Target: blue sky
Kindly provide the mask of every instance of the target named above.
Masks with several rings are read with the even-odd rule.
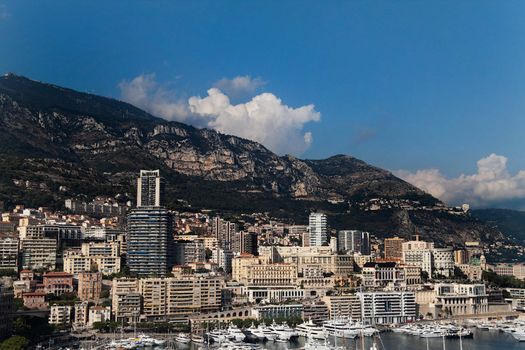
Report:
[[[299,128],[299,137],[309,131],[314,140],[296,152],[306,158],[321,158],[340,153],[349,154],[381,167],[393,170],[403,169],[415,176],[417,170],[435,168],[448,181],[463,174],[480,175],[476,163],[492,154],[506,157],[506,171],[512,180],[525,165],[525,20],[525,1],[515,1],[288,1],[18,1],[0,0],[0,72],[11,72],[93,93],[123,98],[123,84],[131,84],[136,77],[150,77],[154,92],[147,97],[157,96],[183,102],[192,96],[203,97],[196,102],[206,103],[207,90],[221,79],[247,75],[263,83],[242,97],[230,96],[232,104],[247,102],[254,96],[266,91],[293,109],[313,104],[321,119],[290,127]]]

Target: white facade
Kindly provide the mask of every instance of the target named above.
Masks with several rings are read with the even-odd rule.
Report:
[[[355,294],[358,296],[361,310],[361,318],[363,323],[372,324],[381,324],[402,323],[415,320],[417,315],[416,312],[415,292],[360,292]]]
[[[327,216],[322,213],[311,213],[309,217],[309,246],[320,246],[327,242]]]
[[[49,322],[50,324],[61,325],[66,325],[70,323],[71,321],[71,313],[72,307],[68,305],[52,305],[50,308]]]

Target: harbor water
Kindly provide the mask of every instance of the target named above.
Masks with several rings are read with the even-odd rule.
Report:
[[[474,337],[462,339],[462,344],[463,350],[525,350],[525,342],[518,342],[509,334],[497,331],[492,331],[480,330],[474,329]],[[380,337],[364,337],[364,349],[369,350],[372,345],[372,341],[376,342],[378,350],[427,350],[427,339],[412,336],[399,333],[388,332],[381,333]],[[445,339],[445,348],[441,338],[430,338],[428,341],[428,349],[433,350],[460,350],[460,339]],[[304,338],[299,338],[298,340],[290,343],[267,342],[263,345],[263,349],[274,350],[301,349],[304,345]],[[342,346],[346,349],[353,349],[358,350],[362,349],[362,343],[361,339],[357,338],[354,340],[338,340],[336,346]],[[174,348],[182,350],[196,350],[202,346],[176,344]],[[335,341],[331,338],[330,342],[333,346]]]

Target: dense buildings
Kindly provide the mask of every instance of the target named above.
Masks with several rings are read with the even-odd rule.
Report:
[[[436,318],[452,315],[482,315],[493,310],[505,310],[505,304],[495,305],[490,301],[502,296],[500,291],[486,291],[481,281],[483,272],[488,269],[509,276],[525,278],[525,268],[523,264],[487,265],[481,245],[471,242],[460,247],[435,247],[434,243],[393,237],[381,238],[360,230],[329,230],[326,214],[311,213],[308,226],[279,221],[261,213],[228,216],[225,220],[212,211],[173,212],[162,206],[162,179],[158,171],[142,171],[137,182],[137,207],[129,211],[127,217],[90,217],[86,215],[56,213],[19,207],[1,217],[14,225],[4,225],[0,242],[0,265],[20,273],[12,280],[13,292],[29,310],[50,310],[49,322],[83,331],[91,329],[95,322],[114,321],[118,323],[189,323],[193,326],[210,319],[220,319],[226,322],[236,318],[303,317],[319,323],[329,318],[348,318],[370,324],[382,324],[412,322],[419,317]],[[512,289],[513,307],[525,307],[525,292]],[[448,283],[453,277],[467,279],[466,283]],[[72,303],[49,302],[53,299],[76,299]],[[20,251],[20,261],[16,261],[16,251]],[[111,287],[109,299],[104,289]]]
[[[338,251],[342,252],[346,252],[359,253],[363,255],[370,255],[370,233],[358,230],[342,230],[338,232],[337,239],[337,245]]]
[[[0,340],[4,339],[11,334],[12,328],[12,323],[14,316],[15,309],[14,300],[14,295],[13,291],[9,288],[5,286],[0,283]]]

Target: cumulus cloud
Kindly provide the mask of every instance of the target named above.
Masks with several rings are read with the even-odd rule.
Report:
[[[316,111],[314,105],[310,104],[297,108],[292,108],[286,105],[276,96],[270,93],[263,93],[254,97],[246,103],[233,105],[225,94],[217,88],[210,88],[207,96],[203,98],[194,96],[189,99],[189,105],[190,111],[205,118],[209,118],[208,125],[212,128],[224,133],[231,134],[259,142],[278,153],[300,154],[309,147],[313,139],[312,134],[302,132],[303,127],[306,123],[320,120],[320,113]]]
[[[503,156],[494,154],[488,156],[477,161],[477,173],[470,175],[463,174],[455,178],[447,178],[437,169],[431,169],[419,170],[415,172],[400,170],[393,173],[410,183],[424,190],[450,204],[470,203],[474,205],[483,207],[500,204],[508,201],[515,202],[525,199],[525,170],[520,171],[514,175],[510,174],[507,168],[507,158]]]
[[[226,94],[231,97],[239,97],[248,94],[253,94],[256,90],[265,85],[265,82],[260,78],[253,78],[248,75],[244,76],[237,76],[232,79],[224,78],[215,83],[214,86],[222,91]]]
[[[159,84],[156,80],[155,74],[146,74],[138,76],[131,80],[125,80],[118,84],[121,92],[121,98],[125,101],[147,111],[156,116],[169,120],[186,121],[190,116],[187,103],[184,99],[180,98],[172,91],[166,87]]]
[[[234,104],[223,90],[217,87],[210,88],[205,97],[195,96],[190,97],[187,101],[179,98],[177,94],[156,82],[155,75],[150,74],[139,76],[129,81],[124,81],[119,84],[122,99],[165,119],[186,122],[199,127],[205,127],[214,129],[222,133],[229,134],[260,142],[271,150],[280,154],[301,154],[313,143],[313,136],[311,132],[305,132],[304,128],[307,123],[319,121],[321,116],[312,104],[294,108],[288,106],[279,98],[271,93],[262,93],[255,96],[245,103]],[[237,77],[221,84],[231,91],[236,91],[256,89],[259,83],[248,77]]]

